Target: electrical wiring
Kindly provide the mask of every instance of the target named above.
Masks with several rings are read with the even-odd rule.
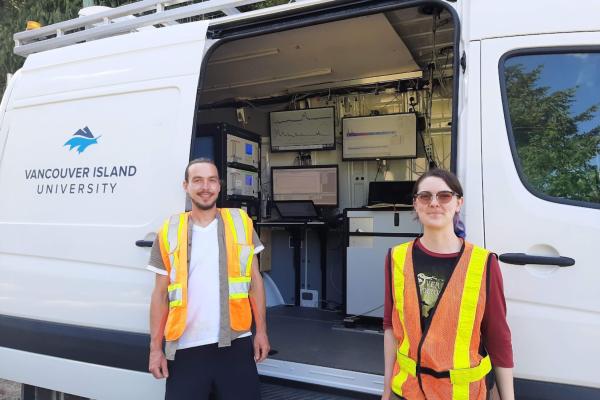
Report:
[[[361,317],[365,316],[370,313],[384,307],[384,304],[382,304],[378,306],[369,310],[363,312],[359,314],[354,314],[350,316],[346,317],[346,321],[347,320],[353,321]]]

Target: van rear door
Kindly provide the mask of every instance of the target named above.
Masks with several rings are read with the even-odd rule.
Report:
[[[600,357],[600,299],[598,288],[600,277],[597,252],[600,235],[600,158],[598,152],[600,124],[599,104],[600,32],[529,35],[482,40],[481,51],[482,148],[485,245],[500,255],[514,348],[516,377],[527,379],[599,388],[597,361]],[[554,386],[545,398],[589,398],[571,388]],[[527,394],[522,386],[520,393]]]
[[[0,366],[0,375],[21,382],[48,382],[48,388],[93,398],[159,398],[153,385],[117,385],[110,381],[111,372],[106,368],[87,369],[94,363],[143,371],[147,368],[145,356],[132,367],[125,357],[105,357],[93,337],[81,337],[68,330],[78,327],[92,327],[119,331],[144,333],[148,331],[148,302],[154,278],[145,268],[149,255],[148,249],[135,246],[138,240],[153,240],[155,232],[166,217],[185,208],[185,197],[181,185],[189,155],[200,70],[206,44],[207,21],[200,21],[122,35],[30,55],[14,84],[1,131],[4,147],[0,155],[0,249],[0,317],[10,316],[11,330],[22,320],[21,337],[0,337],[0,359],[7,360],[3,352],[10,347],[57,357],[50,368],[60,372],[62,356],[86,362],[52,379],[46,378],[44,370],[23,365],[21,376],[14,363],[0,363],[11,369],[4,371]],[[22,329],[32,329],[31,320],[67,324],[58,329],[70,339],[62,342],[68,355],[45,340],[44,331],[26,332]],[[88,376],[94,376],[94,385],[89,383]],[[150,380],[150,374],[137,375]]]

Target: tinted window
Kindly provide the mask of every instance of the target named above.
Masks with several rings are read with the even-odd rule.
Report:
[[[564,199],[595,204],[600,204],[600,53],[561,53],[554,54],[518,55],[506,59],[504,66],[505,91],[511,128],[509,134],[514,144],[514,157],[525,184],[533,193],[554,197],[558,202]]]

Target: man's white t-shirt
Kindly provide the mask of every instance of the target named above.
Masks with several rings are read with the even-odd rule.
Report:
[[[188,282],[188,299],[186,328],[178,343],[178,349],[182,349],[215,343],[217,343],[219,338],[220,309],[219,276],[219,251],[217,229],[219,220],[215,219],[206,228],[194,224],[192,228],[192,247],[190,259]],[[261,246],[255,250],[256,254],[264,248]],[[250,332],[239,337],[251,336]]]

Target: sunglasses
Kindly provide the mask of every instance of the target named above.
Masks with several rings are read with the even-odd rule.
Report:
[[[459,194],[452,191],[440,191],[434,194],[428,191],[422,191],[414,195],[414,199],[418,202],[422,204],[430,204],[434,196],[439,204],[448,204],[453,198],[455,196],[458,198],[462,197]]]

